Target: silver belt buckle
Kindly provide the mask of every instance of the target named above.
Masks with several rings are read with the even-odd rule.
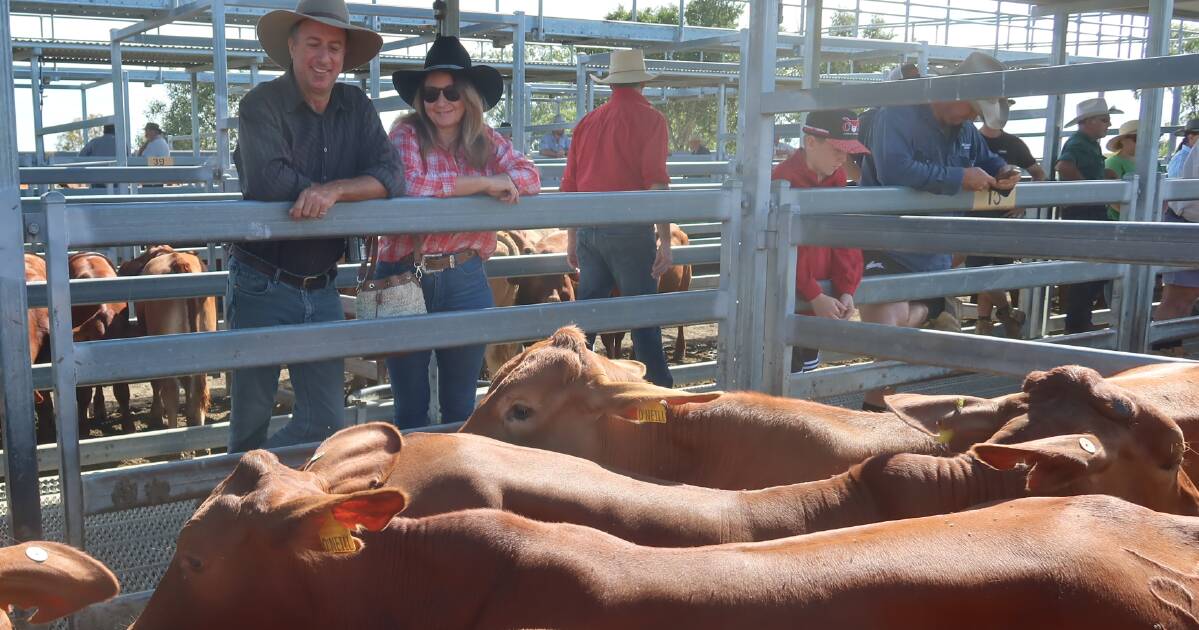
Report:
[[[426,262],[431,259],[439,257],[439,255],[421,255],[419,264],[415,266],[417,271],[421,274],[438,273],[444,270],[440,269],[436,270],[430,269],[426,266]],[[452,259],[451,261],[451,267],[453,266]]]

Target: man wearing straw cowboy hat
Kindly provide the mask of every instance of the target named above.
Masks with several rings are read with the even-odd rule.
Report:
[[[351,24],[344,0],[302,0],[295,11],[277,10],[264,15],[257,24],[258,39],[271,59],[287,71],[281,77],[255,87],[242,101],[239,114],[239,145],[235,157],[244,198],[252,200],[290,202],[289,217],[298,221],[324,219],[337,203],[400,196],[404,185],[397,175],[397,158],[371,102],[359,88],[336,82],[340,74],[371,61],[383,44],[379,34]],[[342,320],[342,308],[334,284],[337,262],[347,247],[345,238],[319,238],[303,240],[244,242],[232,247],[225,315],[231,329]],[[281,368],[276,365],[235,370],[230,388],[232,407],[229,452],[323,440],[343,425],[343,360],[288,365],[296,399],[292,422],[267,439],[267,431]]]
[[[636,191],[667,188],[668,125],[664,117],[641,94],[642,85],[658,77],[647,72],[642,50],[622,50],[611,53],[608,78],[593,77],[595,82],[612,86],[612,95],[608,102],[587,115],[577,124],[560,186],[561,192]],[[625,296],[652,294],[657,292],[657,280],[672,264],[669,222],[656,225],[657,245],[653,227],[644,225],[583,228],[569,231],[568,264],[580,270],[580,283],[575,297],[580,300],[609,297],[615,287]],[[647,365],[646,378],[657,385],[670,387],[673,383],[662,348],[660,327],[634,329],[631,334],[636,359]],[[594,335],[589,335],[588,344],[594,343]]]
[[[953,195],[962,191],[1011,190],[1019,180],[1019,169],[1009,165],[992,151],[972,121],[981,116],[986,125],[994,129],[1002,129],[1006,123],[1007,110],[996,98],[968,101],[943,101],[915,105],[882,107],[872,118],[867,136],[870,152],[862,163],[862,186],[902,186],[937,194]],[[938,329],[961,330],[957,320],[945,310],[945,298],[910,301],[862,305],[860,309],[862,321],[915,328],[928,320]],[[933,272],[950,269],[952,262],[951,254],[881,251],[864,251],[864,276]],[[989,55],[974,51],[952,73],[965,74],[1000,71],[1005,67]],[[884,411],[882,389],[867,393],[863,409]],[[952,249],[953,243],[946,243],[946,249]]]
[[[1061,181],[1098,180],[1114,178],[1115,174],[1106,168],[1105,161],[1099,142],[1106,134],[1111,125],[1111,115],[1124,113],[1113,107],[1109,107],[1103,97],[1084,100],[1077,105],[1076,117],[1067,123],[1065,127],[1077,125],[1078,130],[1066,141],[1055,167]],[[1061,286],[1061,295],[1066,311],[1065,330],[1067,334],[1085,332],[1092,329],[1092,308],[1098,296],[1102,294],[1105,282],[1098,281]],[[1070,206],[1061,208],[1061,218],[1068,220],[1086,220],[1099,221],[1108,220],[1107,206],[1100,205]]]

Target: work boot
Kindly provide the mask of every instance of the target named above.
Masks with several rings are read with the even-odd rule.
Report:
[[[1014,307],[1005,306],[997,308],[995,314],[998,321],[1002,323],[1004,328],[1006,337],[1010,339],[1018,339],[1022,338],[1023,326],[1026,320],[1026,314],[1019,309]]]
[[[941,313],[934,319],[929,321],[925,326],[925,328],[936,330],[951,332],[961,332],[961,326],[959,320],[947,311]]]
[[[975,333],[984,336],[992,336],[994,321],[989,317],[984,318],[980,317],[976,320],[975,329]]]

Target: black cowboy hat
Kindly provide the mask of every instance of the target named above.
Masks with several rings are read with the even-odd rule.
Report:
[[[458,38],[453,36],[438,36],[428,51],[422,70],[400,70],[392,74],[393,84],[403,101],[414,107],[418,92],[428,74],[435,71],[448,72],[456,77],[463,77],[470,81],[478,92],[483,102],[485,112],[498,104],[503,94],[503,79],[499,71],[492,67],[484,65],[472,65],[470,57]]]

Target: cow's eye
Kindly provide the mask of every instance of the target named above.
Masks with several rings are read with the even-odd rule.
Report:
[[[198,573],[202,572],[204,568],[204,564],[203,560],[196,556],[186,555],[184,558],[184,563],[187,568],[192,571]]]
[[[508,415],[508,419],[514,421],[526,421],[533,413],[533,409],[523,404],[514,404],[509,408]]]

